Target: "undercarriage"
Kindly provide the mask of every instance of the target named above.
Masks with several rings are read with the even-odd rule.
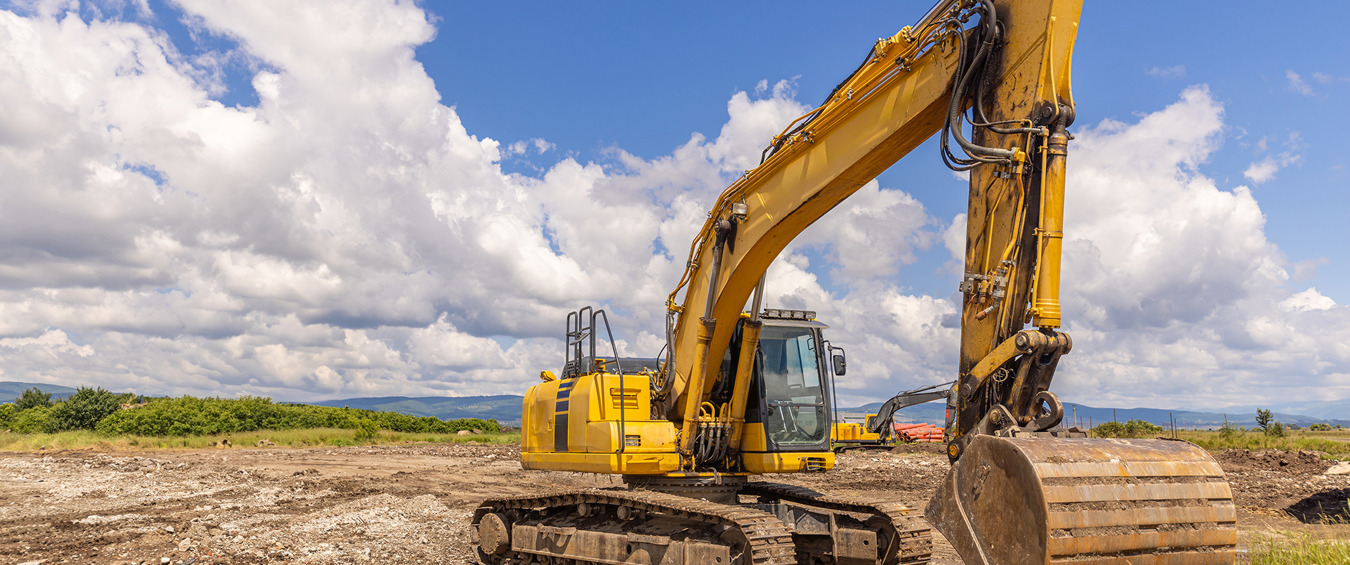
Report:
[[[572,490],[545,495],[488,499],[474,514],[473,538],[480,561],[491,564],[537,563],[674,564],[754,565],[815,563],[906,565],[928,563],[932,546],[929,527],[912,510],[897,503],[832,497],[805,488],[733,478],[707,487],[705,498],[698,483],[632,481],[628,488]]]

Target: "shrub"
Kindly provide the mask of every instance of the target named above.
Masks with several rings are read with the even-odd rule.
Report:
[[[367,441],[375,439],[378,435],[379,427],[373,420],[366,418],[357,421],[355,439],[358,441]]]
[[[1220,437],[1224,439],[1236,439],[1242,432],[1240,428],[1230,423],[1226,423],[1220,428],[1219,433]]]
[[[494,420],[466,419],[447,421],[432,417],[417,417],[397,413],[292,404],[275,404],[269,398],[246,397],[237,399],[200,398],[186,396],[178,398],[155,400],[138,409],[117,411],[99,422],[96,428],[99,433],[107,435],[128,434],[154,436],[179,435],[202,435],[251,431],[263,429],[278,430],[320,428],[358,429],[362,420],[369,420],[379,429],[397,432],[430,433],[452,433],[460,430],[477,429],[495,432],[500,430],[500,425]]]
[[[1162,428],[1143,420],[1135,419],[1125,423],[1113,422],[1106,422],[1093,428],[1092,432],[1098,437],[1127,438],[1138,438],[1154,436],[1163,432]]]
[[[62,402],[56,404],[51,408],[50,421],[53,431],[61,431],[81,429],[94,430],[97,424],[106,417],[118,411],[123,402],[130,400],[131,395],[117,395],[101,388],[80,387],[76,393]]]
[[[1284,425],[1277,421],[1271,423],[1265,428],[1264,432],[1267,437],[1273,437],[1278,438],[1286,436],[1286,431]]]
[[[1333,429],[1329,424],[1323,423],[1310,424],[1309,429],[1311,431],[1329,431]]]
[[[51,394],[43,392],[36,387],[25,389],[18,398],[16,398],[14,403],[18,411],[24,411],[31,408],[42,407],[49,407],[52,405]]]
[[[0,405],[0,429],[9,429],[13,423],[14,417],[18,414],[18,409],[14,403],[5,403]]]
[[[12,425],[12,430],[19,433],[46,433],[54,431],[50,423],[50,417],[51,407],[39,406],[20,411],[15,416]]]

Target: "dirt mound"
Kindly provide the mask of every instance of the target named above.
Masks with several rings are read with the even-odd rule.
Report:
[[[1302,522],[1312,524],[1344,523],[1350,520],[1350,489],[1333,489],[1315,493],[1297,502],[1286,509],[1289,514]]]
[[[893,453],[924,453],[945,454],[946,447],[946,443],[902,443],[895,446],[891,451]]]
[[[1322,460],[1317,452],[1300,450],[1296,452],[1277,450],[1264,450],[1252,451],[1245,449],[1234,449],[1221,452],[1215,457],[1226,472],[1273,471],[1301,475],[1321,474],[1330,467],[1330,463]]]

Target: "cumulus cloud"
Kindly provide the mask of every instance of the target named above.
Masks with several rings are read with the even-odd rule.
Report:
[[[0,193],[0,328],[6,373],[160,393],[345,394],[478,394],[521,391],[541,367],[557,368],[562,350],[555,343],[565,311],[592,302],[625,312],[622,347],[656,343],[664,295],[682,267],[685,250],[709,200],[738,172],[754,166],[764,142],[802,109],[786,81],[731,97],[726,125],[713,139],[697,134],[667,157],[646,161],[616,150],[613,165],[560,160],[535,178],[503,173],[500,162],[511,155],[544,154],[555,147],[544,139],[505,144],[468,133],[416,59],[414,49],[436,34],[425,12],[410,2],[324,4],[245,2],[227,8],[193,0],[181,5],[195,34],[234,41],[234,55],[253,61],[257,105],[226,107],[211,97],[221,91],[214,61],[184,56],[151,24],[80,12],[68,4],[35,6],[26,16],[0,11],[0,107],[0,171],[14,189]],[[70,347],[53,327],[72,328],[89,343]],[[50,363],[50,355],[74,355],[77,362]]]
[[[563,314],[585,303],[611,308],[621,352],[651,356],[661,347],[664,298],[682,270],[689,243],[717,192],[755,164],[767,140],[804,110],[789,81],[765,82],[729,98],[726,122],[715,135],[696,133],[667,155],[645,160],[615,147],[601,163],[559,157],[536,175],[503,173],[504,159],[551,154],[554,146],[541,138],[504,143],[468,132],[414,55],[437,31],[425,12],[409,2],[188,2],[181,4],[195,33],[230,40],[238,47],[215,58],[180,54],[149,17],[127,21],[75,11],[66,3],[43,4],[23,15],[0,11],[0,173],[11,189],[0,192],[0,368],[7,379],[96,385],[156,394],[261,394],[282,397],[521,393],[541,370],[560,367]],[[1264,218],[1250,190],[1220,188],[1196,169],[1219,145],[1223,109],[1204,88],[1190,88],[1175,104],[1129,123],[1110,121],[1080,128],[1071,163],[1065,266],[1065,313],[1078,345],[1061,366],[1065,397],[1089,403],[1148,402],[1187,393],[1197,405],[1223,403],[1282,379],[1300,378],[1296,395],[1347,380],[1347,309],[1312,290],[1292,295],[1280,251],[1264,237]],[[770,269],[769,306],[816,309],[833,327],[831,339],[850,348],[850,373],[840,381],[841,402],[863,402],[954,377],[958,335],[955,298],[903,292],[906,267],[939,242],[957,258],[963,252],[964,215],[936,220],[912,195],[872,182],[796,241]],[[220,56],[249,61],[257,104],[228,107],[218,102]]]
[[[1335,301],[1330,298],[1320,294],[1315,288],[1310,288],[1302,292],[1293,295],[1279,303],[1282,310],[1289,311],[1322,311],[1329,310],[1337,306]]]
[[[1204,87],[1191,87],[1175,103],[1130,125],[1109,121],[1081,129],[1071,160],[1065,234],[1065,311],[1075,342],[1074,353],[1061,364],[1062,395],[1085,397],[1085,403],[1214,406],[1239,403],[1243,393],[1280,384],[1285,395],[1311,398],[1318,389],[1345,384],[1350,351],[1339,345],[1350,333],[1348,311],[1311,291],[1292,296],[1285,284],[1289,277],[1279,249],[1264,236],[1264,215],[1247,187],[1222,188],[1196,170],[1219,146],[1223,109]]]

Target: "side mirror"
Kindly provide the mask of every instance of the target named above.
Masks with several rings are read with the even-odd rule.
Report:
[[[846,361],[844,355],[840,354],[836,354],[832,356],[832,364],[834,368],[834,374],[837,376],[844,376],[846,373]]]

